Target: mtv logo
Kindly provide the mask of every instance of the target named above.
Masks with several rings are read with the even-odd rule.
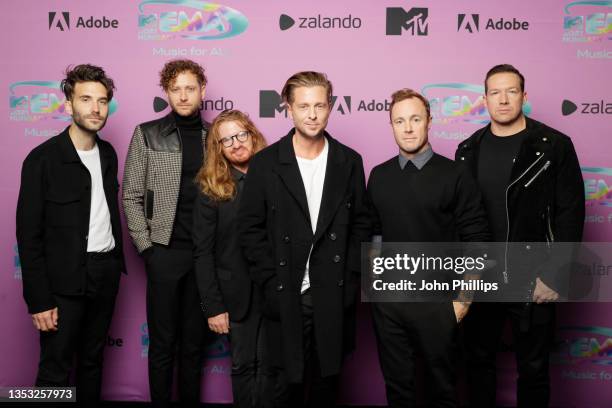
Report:
[[[479,14],[468,14],[470,15],[462,14],[458,14],[458,24],[457,31],[462,29],[470,33],[479,32]]]
[[[259,95],[260,104],[259,109],[259,117],[264,118],[273,118],[276,116],[276,112],[280,113],[284,113],[285,117],[287,117],[287,108],[282,100],[280,95],[276,91],[272,90],[260,90]]]
[[[428,8],[412,8],[407,12],[402,7],[390,7],[386,9],[386,35],[402,35],[402,31],[405,30],[409,31],[411,35],[415,35],[424,36],[428,35],[428,24],[427,20],[428,16]]]
[[[61,12],[61,14],[54,12],[49,12],[48,14],[49,26],[49,30],[56,28],[63,32],[63,31],[70,30],[70,12]]]

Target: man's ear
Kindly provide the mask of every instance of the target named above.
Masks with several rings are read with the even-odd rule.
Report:
[[[66,100],[64,103],[64,107],[67,114],[71,116],[73,115],[72,103],[70,100],[66,99]]]

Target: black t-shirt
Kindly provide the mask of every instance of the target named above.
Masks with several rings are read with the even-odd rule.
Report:
[[[484,204],[494,242],[505,242],[507,237],[506,190],[509,183],[514,162],[523,141],[528,133],[526,129],[513,135],[503,137],[494,135],[489,129],[483,136],[480,146],[478,162],[478,182],[483,196]]]
[[[182,149],[182,162],[181,179],[178,202],[173,231],[169,246],[173,248],[191,249],[193,246],[191,233],[193,220],[192,216],[194,204],[198,193],[198,187],[195,181],[195,178],[202,164],[203,158],[202,133],[202,122],[199,112],[190,117],[184,117],[174,113],[181,141]]]

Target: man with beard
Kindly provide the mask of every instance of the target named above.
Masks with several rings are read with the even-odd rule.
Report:
[[[121,229],[118,206],[117,157],[114,148],[96,134],[105,125],[114,88],[113,82],[99,66],[79,65],[68,70],[61,86],[66,97],[65,110],[74,120],[63,132],[38,146],[28,155],[23,164],[17,211],[17,239],[22,268],[24,297],[34,325],[40,332],[40,356],[36,387],[67,387],[75,354],[77,363],[76,378],[77,400],[88,406],[96,405],[100,397],[103,351],[114,308],[121,272],[125,270],[123,259]]]
[[[304,383],[310,384],[307,406],[318,407],[332,406],[335,402],[337,378],[342,365],[343,356],[352,342],[355,299],[359,282],[360,260],[360,243],[369,239],[369,220],[365,192],[365,179],[361,155],[334,139],[325,131],[331,110],[332,98],[332,84],[323,73],[307,71],[296,73],[286,81],[282,94],[294,126],[284,138],[258,153],[251,161],[239,212],[239,228],[243,250],[250,265],[250,275],[263,292],[263,313],[271,358],[278,378],[275,406],[295,407],[304,405]]]
[[[172,111],[162,118],[141,124],[136,127],[129,148],[125,166],[123,190],[123,202],[128,228],[134,244],[144,258],[147,277],[147,318],[150,343],[148,357],[150,394],[155,407],[166,407],[170,405],[175,349],[179,343],[179,397],[183,404],[197,406],[200,399],[200,376],[205,325],[200,307],[193,262],[192,219],[194,203],[199,191],[194,179],[204,160],[204,151],[207,129],[200,116],[200,108],[205,91],[206,81],[203,68],[192,60],[174,60],[165,64],[160,74],[160,85],[167,95]]]
[[[262,395],[266,377],[261,350],[263,337],[260,295],[249,276],[247,263],[240,249],[237,231],[237,219],[238,209],[252,156],[267,145],[264,137],[245,113],[235,110],[227,110],[220,113],[211,125],[207,145],[207,161],[198,174],[197,179],[201,190],[194,210],[194,236],[196,274],[203,312],[207,318],[209,327],[215,333],[229,335],[232,360],[231,374],[232,380],[233,406],[239,408],[260,407],[271,395]]]
[[[493,67],[487,74],[485,80],[485,103],[491,118],[491,123],[476,132],[457,147],[456,159],[475,175],[482,192],[485,206],[494,241],[506,243],[506,253],[500,253],[496,277],[504,288],[513,292],[509,303],[475,303],[465,322],[465,328],[468,369],[469,398],[472,407],[492,407],[496,401],[496,354],[504,325],[507,319],[511,321],[518,369],[517,396],[517,407],[547,407],[550,399],[549,357],[555,324],[555,310],[553,302],[568,289],[568,276],[563,273],[571,261],[572,252],[567,244],[555,247],[554,242],[581,242],[585,212],[584,203],[584,187],[580,167],[571,139],[558,131],[525,116],[522,109],[526,99],[524,76],[512,65],[504,64]],[[538,250],[542,246],[551,248],[551,252]],[[524,244],[507,245],[517,241]]]
[[[375,241],[394,243],[483,242],[490,238],[479,191],[471,175],[451,160],[434,152],[428,140],[431,118],[429,100],[411,89],[402,89],[392,94],[389,114],[394,137],[400,154],[373,168],[368,183],[368,192],[372,205]],[[384,302],[373,303],[373,315],[380,363],[385,381],[387,399],[390,407],[416,407],[415,367],[417,352],[422,354],[427,377],[428,407],[456,407],[456,377],[457,325],[468,312],[469,302],[459,301],[451,302],[451,291],[427,299],[428,303]]]

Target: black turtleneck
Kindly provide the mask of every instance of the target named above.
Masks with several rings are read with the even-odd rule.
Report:
[[[173,232],[169,246],[176,249],[190,249],[193,247],[191,234],[192,228],[192,214],[195,200],[198,193],[198,188],[195,182],[195,178],[202,164],[203,158],[202,133],[202,122],[199,110],[195,115],[188,117],[184,117],[173,112],[174,117],[177,125],[182,148],[182,165],[181,180],[177,210],[175,218]]]

